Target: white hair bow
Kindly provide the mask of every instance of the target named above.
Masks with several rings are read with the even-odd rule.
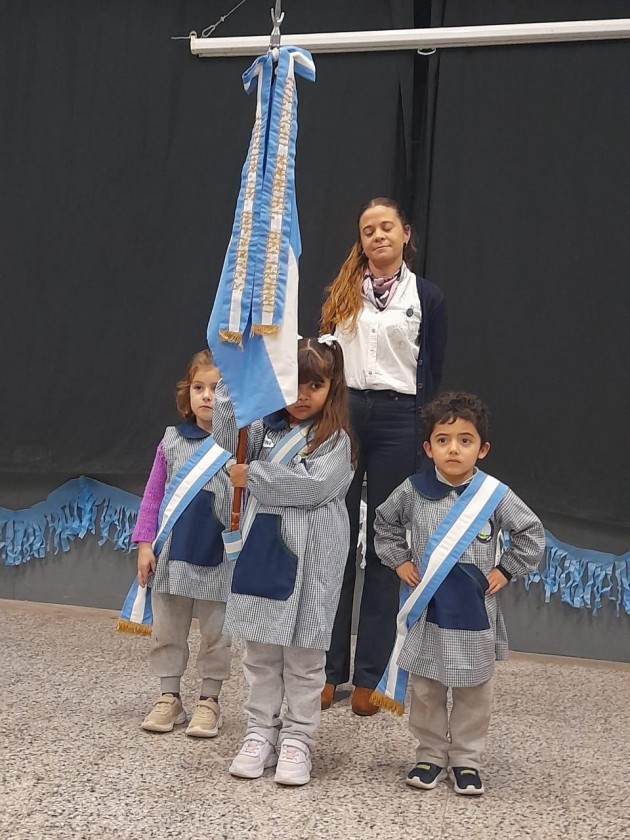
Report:
[[[329,347],[331,347],[336,343],[338,343],[338,339],[334,335],[330,334],[325,334],[318,337],[318,343],[325,344]]]

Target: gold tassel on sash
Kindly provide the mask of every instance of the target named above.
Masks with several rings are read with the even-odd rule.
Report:
[[[380,692],[374,691],[370,697],[370,703],[393,713],[399,716],[402,716],[404,712],[404,706],[399,702],[391,698],[387,697]]]
[[[150,625],[140,624],[119,617],[116,627],[117,631],[124,633],[145,636],[150,636],[152,632],[152,628]]]

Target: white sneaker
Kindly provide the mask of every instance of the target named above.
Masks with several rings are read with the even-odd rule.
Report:
[[[287,785],[306,785],[310,780],[311,760],[309,747],[301,741],[288,738],[282,742],[275,775],[275,781],[280,784]]]
[[[267,739],[256,733],[252,733],[246,737],[241,749],[230,765],[229,774],[242,778],[252,779],[261,777],[265,769],[274,766],[278,760],[275,748]]]
[[[205,700],[199,700],[185,733],[187,736],[201,738],[212,738],[217,736],[219,731],[223,724],[223,720],[218,702],[210,698]]]

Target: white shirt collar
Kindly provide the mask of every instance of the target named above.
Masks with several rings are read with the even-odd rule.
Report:
[[[440,482],[453,487],[458,486],[462,486],[470,483],[474,477],[477,471],[477,467],[474,467],[474,471],[472,476],[470,478],[458,485],[456,485],[451,482],[441,474],[437,467],[435,467],[435,471],[436,477]]]

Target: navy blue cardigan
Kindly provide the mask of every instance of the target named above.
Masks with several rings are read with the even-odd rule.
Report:
[[[416,378],[417,389],[416,398],[416,469],[420,471],[423,453],[422,444],[422,430],[421,413],[423,406],[435,396],[440,386],[447,341],[447,315],[444,297],[438,286],[426,279],[416,275],[417,286],[422,315],[419,351]]]

